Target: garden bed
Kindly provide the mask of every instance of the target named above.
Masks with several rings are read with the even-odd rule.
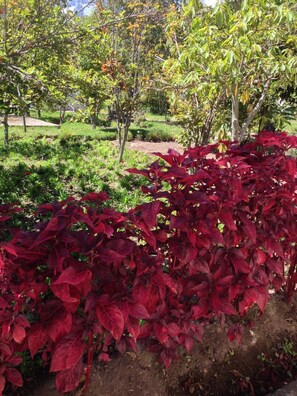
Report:
[[[251,326],[246,330],[241,345],[229,341],[227,336],[217,323],[208,327],[202,344],[197,344],[191,354],[181,352],[179,360],[174,362],[168,370],[158,363],[153,355],[141,350],[137,354],[130,352],[123,355],[114,356],[108,365],[100,364],[93,369],[92,382],[86,396],[126,396],[130,395],[145,396],[170,396],[197,395],[201,396],[256,395],[265,395],[291,381],[296,380],[297,368],[297,297],[289,304],[278,296],[274,296],[270,301],[264,314],[258,320],[256,310],[251,312],[246,320],[250,321]],[[54,378],[40,378],[35,384],[29,384],[23,389],[16,395],[53,396],[59,395],[55,389]],[[79,396],[81,392],[77,391],[71,395]]]

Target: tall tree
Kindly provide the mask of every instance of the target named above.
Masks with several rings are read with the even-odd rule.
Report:
[[[178,70],[179,76],[183,76],[183,81],[198,94],[200,109],[212,98],[212,103],[217,103],[218,98],[230,104],[230,111],[224,114],[224,119],[218,111],[214,117],[220,119],[220,123],[224,124],[226,120],[231,119],[230,129],[232,138],[242,140],[248,133],[267,100],[276,99],[280,87],[285,87],[296,84],[297,71],[296,42],[297,23],[296,4],[294,0],[248,0],[219,2],[216,7],[212,9],[204,7],[200,0],[191,0],[184,11],[189,21],[189,31],[180,49],[177,57],[168,63],[168,73]]]

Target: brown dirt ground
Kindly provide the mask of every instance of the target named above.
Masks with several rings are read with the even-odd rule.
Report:
[[[126,147],[127,149],[136,150],[144,152],[148,154],[151,154],[155,152],[159,152],[163,154],[167,153],[169,149],[173,149],[181,153],[185,150],[183,148],[179,143],[175,142],[149,142],[134,140],[135,141],[128,142],[126,143]],[[116,145],[119,143],[115,140],[112,144]]]
[[[196,345],[191,353],[180,351],[180,358],[167,370],[157,362],[155,356],[141,349],[137,353],[129,352],[123,355],[113,357],[108,365],[97,364],[93,369],[91,386],[84,395],[89,396],[127,396],[131,395],[144,396],[184,396],[188,395],[203,396],[223,396],[234,395],[238,396],[251,395],[265,395],[287,382],[282,380],[276,381],[275,385],[269,380],[259,386],[259,370],[262,366],[259,357],[261,353],[273,353],[275,357],[275,347],[283,345],[286,339],[292,341],[297,352],[297,295],[293,302],[289,304],[277,296],[273,296],[268,305],[265,314],[256,320],[255,325],[252,329],[247,329],[241,344],[228,341],[225,331],[216,324],[211,325],[207,328],[203,343]],[[38,379],[38,384],[33,389],[31,385],[23,390],[21,394],[28,396],[58,396],[54,383],[54,379],[47,377]],[[249,315],[249,320],[253,321],[257,316],[257,311],[253,310]],[[242,382],[248,387],[247,391],[241,391],[238,385]],[[82,392],[76,391],[70,396],[80,396]],[[257,384],[253,394],[253,384]]]
[[[42,120],[37,119],[30,117],[26,117],[26,125],[29,127],[49,127],[47,126],[54,127],[58,127],[59,129],[59,125],[52,123],[46,122]],[[22,117],[16,116],[9,116],[8,118],[8,122],[9,126],[23,126],[23,121]],[[1,124],[3,121],[3,116],[0,120]]]

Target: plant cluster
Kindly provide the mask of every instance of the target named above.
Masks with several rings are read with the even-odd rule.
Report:
[[[240,341],[242,333],[240,320],[255,303],[263,313],[269,297],[269,288],[285,292],[290,300],[296,288],[297,278],[297,223],[296,160],[286,154],[286,150],[297,146],[297,137],[289,137],[284,133],[271,133],[264,131],[255,140],[242,145],[228,142],[190,149],[183,154],[172,151],[167,155],[159,155],[167,164],[158,160],[145,170],[130,169],[130,172],[143,175],[149,179],[151,185],[143,187],[144,193],[151,197],[151,201],[138,206],[126,213],[121,213],[101,205],[107,198],[106,193],[91,193],[79,200],[70,198],[59,203],[41,205],[30,230],[10,226],[10,213],[19,210],[7,205],[1,206],[0,305],[0,383],[2,392],[7,381],[21,387],[22,379],[16,366],[20,365],[22,352],[29,350],[33,359],[38,353],[50,367],[50,371],[56,373],[56,384],[59,392],[67,392],[78,386],[84,374],[86,387],[89,382],[92,362],[95,356],[101,361],[107,362],[112,347],[121,352],[131,349],[136,350],[139,342],[158,355],[167,368],[176,357],[176,347],[183,346],[190,352],[196,340],[202,340],[205,325],[218,319],[222,324],[229,317],[228,337]]]

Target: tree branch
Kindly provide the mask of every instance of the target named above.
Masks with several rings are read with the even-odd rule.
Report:
[[[241,130],[241,137],[243,137],[247,131],[248,128],[255,117],[259,111],[263,104],[267,96],[270,86],[272,79],[270,78],[269,77],[264,86],[264,88],[262,94],[259,99],[257,103],[254,107],[249,114],[247,118],[243,124]]]

